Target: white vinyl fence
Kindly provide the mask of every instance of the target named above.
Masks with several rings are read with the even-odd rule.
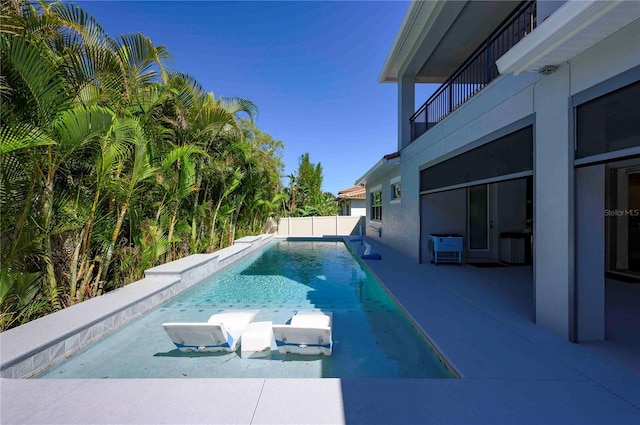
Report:
[[[364,226],[364,216],[324,216],[322,217],[293,217],[280,218],[278,226],[278,235],[285,236],[336,236],[359,235],[359,225]]]

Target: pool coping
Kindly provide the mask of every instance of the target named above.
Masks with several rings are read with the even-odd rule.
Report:
[[[381,287],[389,297],[405,316],[410,323],[416,328],[421,337],[425,339],[426,343],[446,369],[452,376],[453,379],[460,379],[465,377],[454,364],[454,363],[437,344],[425,329],[411,314],[387,286],[378,276],[365,260],[362,256],[365,249],[364,244],[364,240],[358,237],[351,237],[343,237],[343,240],[348,250],[352,252],[357,261]],[[353,245],[354,242],[362,242],[362,246],[358,247]]]
[[[210,254],[195,254],[146,270],[144,278],[105,294],[82,302],[20,326],[0,333],[0,377],[14,379],[29,378],[35,376],[142,315],[149,310],[175,296],[205,278],[260,248],[273,239],[272,233],[242,238],[235,241],[233,245]]]

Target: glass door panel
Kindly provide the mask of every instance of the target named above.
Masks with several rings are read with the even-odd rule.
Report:
[[[488,185],[482,185],[469,188],[468,191],[468,249],[485,251],[489,249],[489,214],[488,189]]]

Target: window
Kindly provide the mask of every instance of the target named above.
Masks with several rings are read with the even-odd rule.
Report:
[[[391,179],[390,184],[391,191],[390,192],[390,203],[399,203],[401,198],[401,178],[399,175],[398,177]]]
[[[371,212],[370,219],[375,220],[382,221],[382,191],[380,186],[370,192],[371,206]]]

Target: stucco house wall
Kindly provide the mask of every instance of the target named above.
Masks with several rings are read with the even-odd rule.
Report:
[[[351,200],[351,207],[350,215],[353,216],[365,216],[366,214],[366,200],[362,199],[353,199],[355,200]]]
[[[569,133],[570,97],[640,64],[639,43],[640,23],[634,22],[561,66],[554,74],[543,76],[537,73],[524,73],[518,76],[508,75],[501,76],[433,128],[402,150],[400,160],[403,194],[402,203],[394,208],[387,208],[383,225],[388,228],[381,240],[419,262],[420,248],[420,201],[419,174],[422,169],[476,147],[491,140],[490,135],[500,136],[506,129],[522,120],[530,120],[534,125],[534,165],[536,174],[544,179],[537,179],[536,194],[539,201],[537,216],[548,215],[548,222],[537,236],[539,241],[553,238],[557,240],[557,232],[568,233],[568,223],[565,218],[562,227],[549,211],[561,204],[568,205],[570,165],[569,150],[574,145]],[[562,143],[564,154],[559,158],[558,152],[548,151],[543,154],[545,142],[551,140],[544,134],[551,134],[555,140],[553,146],[558,147],[558,141]],[[375,185],[388,183],[389,175],[367,182],[367,190]],[[563,193],[558,192],[558,185],[565,185]],[[560,266],[568,273],[569,263]],[[554,263],[559,260],[548,258]],[[559,195],[555,197],[546,196],[552,194]]]
[[[373,177],[367,184],[367,196],[366,235],[378,240],[392,247],[397,250],[401,251],[403,240],[403,228],[406,224],[402,212],[402,206],[407,197],[404,192],[404,186],[401,199],[392,202],[391,195],[391,180],[400,176],[400,168],[397,166],[386,169]],[[380,186],[382,193],[382,220],[380,221],[371,219],[371,190]],[[404,179],[401,183],[404,185]]]

